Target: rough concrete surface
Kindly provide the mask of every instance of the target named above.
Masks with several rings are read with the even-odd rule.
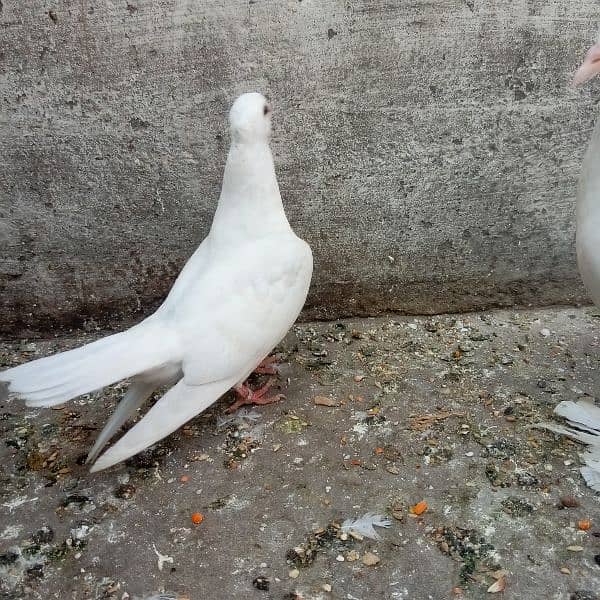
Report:
[[[314,247],[317,270],[305,317],[371,315],[388,310],[421,313],[464,310],[495,305],[565,303],[585,298],[574,267],[573,216],[576,177],[594,117],[598,86],[576,91],[567,88],[568,79],[594,35],[598,17],[597,1],[527,0],[384,1],[380,0],[232,0],[227,2],[170,0],[1,0],[0,5],[0,239],[1,329],[15,333],[134,313],[163,298],[175,275],[208,229],[216,203],[228,142],[226,112],[237,93],[261,90],[275,101],[274,154],[290,222]]]
[[[56,410],[26,410],[16,400],[1,406],[0,573],[1,598],[127,600],[170,591],[160,598],[285,600],[468,599],[597,600],[600,581],[600,497],[585,486],[579,473],[581,446],[530,425],[550,418],[558,401],[596,394],[600,384],[599,313],[589,309],[550,309],[524,312],[498,312],[429,318],[394,317],[299,325],[278,348],[285,360],[279,380],[288,400],[243,412],[227,421],[224,411],[230,399],[222,400],[167,439],[125,464],[92,476],[80,462],[123,390],[123,385],[78,400]],[[85,342],[96,335],[83,335],[2,345],[0,360],[6,366]],[[371,511],[390,517],[390,527],[378,529],[381,539],[358,539],[339,530],[343,521]],[[194,512],[204,515],[201,524],[191,523]],[[492,586],[505,586],[504,592],[486,592]]]

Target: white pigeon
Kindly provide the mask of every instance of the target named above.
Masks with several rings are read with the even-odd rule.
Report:
[[[576,218],[576,241],[578,265],[582,279],[594,303],[600,307],[600,118],[596,123],[583,165],[577,197]],[[589,446],[582,457],[586,465],[581,468],[582,476],[592,489],[600,491],[600,408],[589,400],[582,400],[578,402],[566,401],[559,403],[555,410],[556,414],[566,419],[566,427],[545,423],[540,426],[558,433],[567,435]],[[600,40],[588,50],[583,62],[574,75],[573,84],[580,85],[600,73]]]
[[[583,165],[577,199],[577,227],[576,238],[578,265],[584,283],[594,303],[600,307],[600,118],[596,123]],[[574,85],[579,85],[587,81],[600,72],[600,41],[589,49],[582,64],[577,71],[573,79]]]
[[[90,451],[88,462],[94,461],[110,438],[159,386],[172,386],[139,422],[93,464],[91,472],[106,468],[136,454],[169,434],[213,403],[232,387],[243,399],[238,403],[265,402],[266,386],[254,392],[243,384],[247,378],[283,338],[296,319],[305,302],[312,275],[312,254],[309,246],[294,234],[284,212],[269,144],[272,108],[260,93],[247,93],[236,99],[229,113],[231,144],[225,168],[221,193],[210,232],[184,267],[164,302],[156,312],[132,328],[73,350],[23,364],[0,373],[0,382],[8,383],[8,394],[24,398],[28,406],[41,407],[54,406],[127,378],[132,378],[132,384]]]

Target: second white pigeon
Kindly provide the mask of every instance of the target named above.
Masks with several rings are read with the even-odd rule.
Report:
[[[583,281],[593,301],[600,308],[600,117],[596,123],[582,168],[577,198],[576,215],[576,242],[578,266]],[[600,407],[596,406],[593,401],[586,399],[577,402],[563,401],[555,408],[555,413],[564,418],[566,427],[550,423],[544,423],[540,425],[557,433],[567,435],[587,445],[587,449],[582,456],[585,465],[581,469],[581,473],[587,484],[596,491],[600,491]],[[588,50],[572,81],[574,85],[580,85],[600,73],[600,40]]]
[[[595,125],[582,169],[577,199],[577,227],[576,238],[578,265],[584,283],[594,303],[600,307],[600,118],[598,118]],[[574,76],[573,83],[579,85],[592,78],[600,72],[600,41],[589,49],[583,62]]]
[[[264,401],[265,388],[254,392],[243,383],[286,334],[303,307],[311,281],[313,261],[310,247],[294,234],[285,215],[269,146],[272,108],[260,93],[247,93],[234,102],[229,115],[231,140],[219,202],[209,234],[186,264],[166,299],[156,312],[134,327],[79,348],[18,366],[0,373],[0,381],[8,384],[9,394],[22,397],[28,406],[43,407],[54,406],[127,378],[133,378],[130,387],[97,440],[88,457],[89,462],[94,461],[112,436],[159,386],[172,386],[137,424],[94,462],[91,471],[107,468],[141,451],[169,434],[209,406],[233,386],[244,402]]]

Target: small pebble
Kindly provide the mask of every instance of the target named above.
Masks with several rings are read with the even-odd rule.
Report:
[[[114,492],[116,498],[120,498],[122,500],[129,500],[135,493],[135,487],[129,483],[124,483],[118,487]]]
[[[253,586],[257,589],[263,591],[269,591],[270,582],[268,578],[262,576],[255,578],[253,581]]]
[[[48,526],[44,526],[35,533],[33,534],[32,538],[34,542],[38,544],[49,543],[53,541],[54,537],[54,533],[52,529]]]
[[[570,600],[599,600],[598,595],[591,591],[585,590],[577,590],[570,596]]]
[[[578,500],[572,496],[561,496],[560,501],[561,505],[566,508],[575,508],[579,507],[580,504]]]
[[[363,555],[362,561],[365,566],[373,566],[377,565],[380,561],[380,557],[370,552],[368,552]]]
[[[294,579],[298,578],[298,577],[300,573],[298,569],[291,569],[288,574],[290,578]]]

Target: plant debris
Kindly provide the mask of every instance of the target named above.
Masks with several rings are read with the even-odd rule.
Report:
[[[317,396],[313,399],[313,403],[318,406],[335,407],[339,406],[339,402],[332,398],[325,396]]]
[[[522,517],[531,514],[535,509],[529,502],[521,498],[513,496],[510,496],[502,501],[501,505],[504,511],[508,514],[514,517]]]
[[[440,550],[460,561],[462,565],[460,572],[460,580],[463,584],[474,580],[475,573],[483,566],[482,572],[491,570],[496,572],[501,567],[495,563],[495,549],[493,545],[487,542],[483,536],[473,529],[468,529],[452,526],[447,526],[434,529],[432,535]]]
[[[413,417],[411,420],[411,429],[418,431],[424,431],[430,428],[434,425],[443,421],[451,417],[464,417],[464,413],[445,411],[441,411],[431,414],[427,414]]]
[[[262,591],[269,591],[270,583],[269,579],[265,577],[261,576],[255,578],[252,583],[255,588]]]
[[[495,582],[491,584],[487,590],[488,593],[494,593],[503,592],[506,587],[506,577],[502,574]]]
[[[301,433],[306,427],[310,426],[308,422],[299,417],[294,415],[291,415],[279,421],[278,426],[281,431],[286,434]]]

